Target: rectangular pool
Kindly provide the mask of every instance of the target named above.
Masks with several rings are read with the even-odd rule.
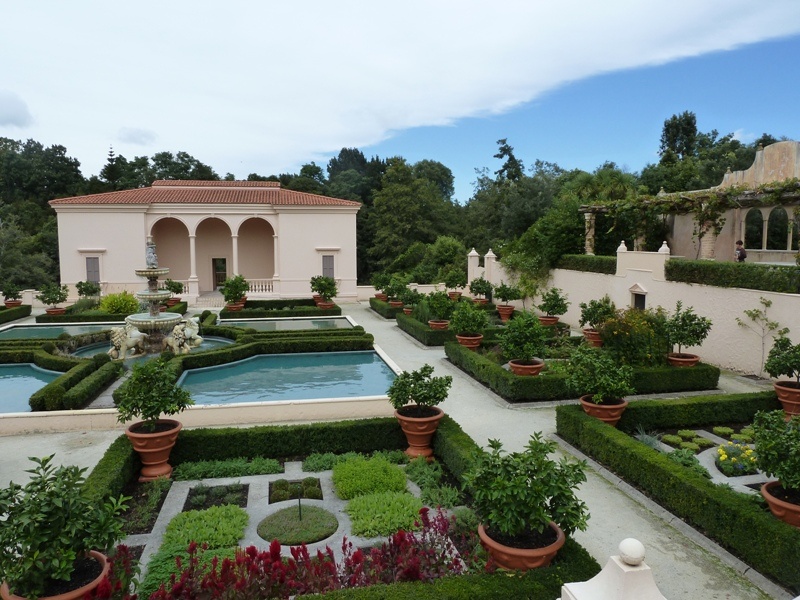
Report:
[[[63,373],[42,369],[32,364],[0,364],[0,413],[31,412],[29,401],[30,396],[61,375]]]
[[[352,328],[354,323],[347,317],[298,317],[296,318],[277,318],[220,320],[219,326],[230,326],[255,329],[259,331],[285,331],[308,330],[318,330]]]
[[[23,339],[57,339],[62,333],[66,333],[70,335],[76,335],[88,333],[93,333],[105,330],[109,330],[113,327],[124,326],[125,322],[117,322],[115,323],[83,324],[59,325],[11,325],[0,330],[0,340]]]

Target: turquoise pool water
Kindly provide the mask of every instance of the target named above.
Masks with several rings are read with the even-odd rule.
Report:
[[[331,317],[327,318],[308,318],[286,319],[257,319],[225,320],[220,321],[220,326],[231,326],[255,329],[259,331],[279,331],[300,330],[349,328],[353,327],[352,323],[345,317]]]
[[[30,412],[29,400],[31,395],[61,375],[62,373],[43,369],[31,364],[0,364],[0,413]]]
[[[71,335],[76,335],[88,333],[92,333],[105,330],[110,330],[112,327],[123,326],[123,322],[117,323],[108,323],[85,325],[15,325],[0,331],[0,340],[19,339],[55,339],[65,332]]]
[[[81,347],[71,355],[82,358],[88,358],[100,353],[107,353],[111,346],[111,342],[101,342]],[[201,351],[213,349],[234,343],[233,341],[226,338],[212,337],[204,337],[202,344],[191,351]],[[156,354],[146,356],[151,357],[159,356]]]
[[[178,383],[190,391],[195,403],[201,405],[220,405],[237,403],[330,398],[339,398],[384,395],[396,375],[374,350],[354,352],[341,352],[265,355],[256,356],[237,362],[219,366],[185,371]]]

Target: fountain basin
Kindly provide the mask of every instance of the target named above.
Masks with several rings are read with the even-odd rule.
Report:
[[[139,331],[147,333],[160,332],[166,332],[170,330],[182,320],[183,316],[177,313],[163,312],[152,316],[148,313],[136,313],[125,318],[126,323],[137,328]]]

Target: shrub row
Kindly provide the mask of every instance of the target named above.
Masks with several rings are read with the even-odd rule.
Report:
[[[599,273],[612,275],[616,273],[616,256],[575,255],[564,255],[558,260],[557,268],[562,269],[578,271]]]
[[[413,337],[426,346],[436,346],[443,345],[446,341],[455,341],[455,336],[454,332],[448,329],[440,330],[433,330],[427,325],[408,315],[401,312],[396,315],[397,324],[399,328]]]
[[[78,406],[67,406],[65,402],[66,392],[97,371],[101,360],[81,360],[62,375],[58,377],[31,395],[29,402],[32,411],[44,411],[63,410],[67,408],[78,408]],[[70,401],[76,401],[77,397],[73,395]],[[47,353],[40,351],[34,355]]]
[[[257,301],[248,301],[243,309],[239,311],[229,311],[224,307],[219,314],[221,319],[234,319],[263,318],[267,317],[274,318],[311,316],[315,317],[336,316],[341,316],[342,312],[340,307],[335,304],[333,308],[327,309],[320,309],[310,300],[311,305],[298,305],[293,307],[275,308],[260,308],[250,305],[255,305]]]
[[[648,495],[660,504],[728,549],[758,571],[795,590],[800,586],[800,530],[778,520],[753,498],[714,484],[709,480],[669,460],[666,455],[646,446],[620,430],[606,425],[588,416],[577,406],[557,406],[556,413],[557,434]],[[633,403],[624,414],[626,428],[641,422],[645,427],[697,426],[704,417],[711,417],[711,424],[747,416],[745,422],[749,421],[757,410],[778,404],[764,394],[755,394],[670,400],[669,407],[665,401]],[[680,414],[686,415],[688,422],[675,422]]]
[[[447,342],[445,346],[445,353],[451,362],[509,402],[532,402],[574,398],[575,394],[566,389],[566,375],[544,373],[534,377],[519,377],[480,353],[471,351],[455,342]],[[701,363],[691,368],[659,367],[635,368],[633,384],[637,394],[644,394],[713,389],[717,387],[720,372],[717,367]]]
[[[386,319],[394,319],[399,314],[404,314],[402,306],[397,308],[393,307],[388,303],[374,297],[370,297],[369,302],[371,309]]]
[[[111,362],[109,361],[66,391],[63,398],[63,405],[64,409],[79,409],[84,407],[97,397],[110,384],[122,375],[124,369],[120,362]]]
[[[786,293],[800,293],[800,269],[792,266],[782,266],[753,263],[721,262],[698,260],[670,259],[665,266],[665,274],[668,281],[691,283],[698,283],[711,286],[731,288],[732,287]]]
[[[123,323],[127,314],[104,313],[96,309],[85,312],[70,312],[68,307],[67,313],[63,315],[53,315],[41,314],[36,317],[36,323],[75,323],[73,322]],[[166,308],[166,312],[184,314],[188,309],[188,302],[181,302],[173,306]]]
[[[4,306],[0,306],[0,324],[2,324],[29,316],[31,314],[32,306],[23,304],[18,307],[8,308]]]

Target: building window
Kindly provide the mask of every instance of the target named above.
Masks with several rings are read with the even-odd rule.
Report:
[[[644,310],[646,306],[646,295],[639,293],[633,293],[633,308],[641,310]]]
[[[86,257],[86,281],[96,283],[100,283],[100,272],[99,257]]]
[[[322,255],[322,275],[326,277],[334,278],[334,255]]]

